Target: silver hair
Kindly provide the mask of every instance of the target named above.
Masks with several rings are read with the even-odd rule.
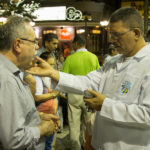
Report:
[[[26,23],[28,24],[32,21],[29,18],[25,17],[24,18],[19,16],[12,16],[8,18],[8,20],[4,25],[0,26],[0,51],[7,50],[9,50],[12,46],[14,40],[18,37],[18,38],[24,36],[26,36],[27,32],[26,31],[25,25]]]
[[[110,20],[110,24],[115,22],[122,21],[124,26],[128,28],[139,28],[141,30],[142,36],[144,33],[144,22],[142,17],[138,11],[139,10],[134,9],[136,8],[130,7],[124,7],[122,8],[121,8],[117,10],[111,15]]]

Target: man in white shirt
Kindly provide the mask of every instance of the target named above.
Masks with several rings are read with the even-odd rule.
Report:
[[[119,9],[112,14],[110,18],[110,28],[111,40],[120,54],[113,58],[100,69],[96,71],[90,72],[86,77],[69,75],[61,72],[56,71],[49,66],[41,60],[38,59],[41,67],[34,67],[29,71],[34,74],[50,76],[51,77],[58,82],[57,89],[62,91],[83,94],[83,91],[87,89],[93,89],[88,91],[93,94],[95,98],[85,99],[85,102],[91,107],[96,110],[97,110],[95,118],[93,135],[92,136],[92,144],[95,150],[150,150],[150,89],[149,91],[150,83],[150,46],[146,44],[143,35],[144,29],[143,20],[141,16],[138,11],[134,8],[128,7],[124,7]]]

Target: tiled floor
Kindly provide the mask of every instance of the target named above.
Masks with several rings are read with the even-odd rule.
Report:
[[[55,150],[70,150],[70,146],[69,135],[69,130],[68,126],[65,126],[62,132],[63,133],[57,133],[56,136]]]

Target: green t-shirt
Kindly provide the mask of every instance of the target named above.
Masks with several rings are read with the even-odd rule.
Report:
[[[99,69],[100,67],[98,59],[96,55],[88,51],[78,51],[73,54],[67,57],[67,58],[64,63],[62,71],[66,73],[67,73],[75,75],[85,75],[92,71]]]

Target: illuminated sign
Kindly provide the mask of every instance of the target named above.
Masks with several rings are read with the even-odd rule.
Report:
[[[102,32],[99,30],[95,30],[97,29],[90,31],[94,34],[100,34]]]
[[[41,7],[34,12],[33,15],[36,16],[37,16],[37,18],[33,20],[37,21],[41,21],[56,20],[66,20],[66,6],[60,6],[58,7]]]
[[[71,32],[70,32],[66,29],[61,29],[60,32],[60,39],[63,40],[71,40]]]
[[[72,21],[77,21],[82,20],[82,12],[79,10],[77,10],[73,7],[68,7],[66,11],[66,19]]]

